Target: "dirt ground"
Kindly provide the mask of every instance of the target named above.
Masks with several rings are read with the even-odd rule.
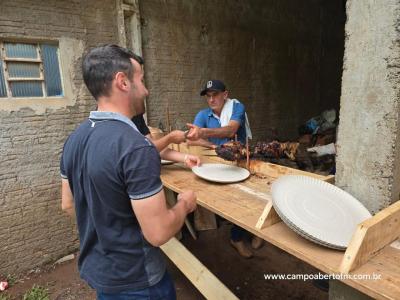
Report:
[[[236,295],[241,299],[249,299],[253,300],[264,299],[328,299],[328,294],[314,287],[311,281],[264,280],[264,274],[288,274],[301,273],[310,274],[317,273],[317,270],[266,242],[261,249],[254,251],[255,255],[252,259],[242,259],[229,244],[229,234],[230,224],[224,223],[216,230],[212,230],[199,232],[198,240],[193,240],[187,232],[183,232],[183,244],[206,266]],[[22,295],[35,284],[48,288],[51,299],[62,300],[90,300],[96,298],[93,290],[83,281],[79,277],[76,259],[54,266],[48,266],[27,275],[5,292],[0,293],[0,296],[5,294],[11,296],[11,299],[22,299]],[[168,269],[174,279],[179,300],[205,299],[183,274],[169,260]]]

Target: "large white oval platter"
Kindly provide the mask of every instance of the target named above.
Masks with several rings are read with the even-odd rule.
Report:
[[[242,168],[235,166],[223,164],[217,164],[207,163],[200,166],[196,166],[191,169],[199,177],[209,181],[221,183],[231,183],[243,181],[249,177],[250,173],[247,169]]]
[[[371,216],[368,210],[356,199],[348,193],[329,183],[308,176],[292,175],[287,175],[279,178],[272,184],[271,192],[272,194],[273,206],[284,222],[292,229],[300,234],[304,237],[328,247],[339,249],[346,249],[358,224],[362,222]]]

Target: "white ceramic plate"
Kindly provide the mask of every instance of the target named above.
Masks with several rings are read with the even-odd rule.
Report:
[[[285,216],[275,208],[275,209],[280,217],[287,226],[301,236],[315,243],[334,249],[339,250],[344,250],[347,248],[345,247],[339,246],[330,244],[320,240],[314,238],[298,228],[298,227],[285,218]]]
[[[311,177],[296,175],[289,175],[281,177],[274,182],[271,189],[273,204],[275,209],[285,223],[292,229],[304,237],[308,239],[331,248],[340,249],[346,249],[358,224],[371,216],[368,210],[356,199],[346,192],[329,183]]]
[[[167,165],[175,163],[174,162],[169,160],[165,160],[161,159],[161,164],[163,165]]]
[[[200,167],[196,166],[191,169],[198,176],[206,180],[221,183],[231,183],[243,181],[249,177],[250,173],[247,169],[242,168],[235,166],[223,164],[213,164],[210,163],[206,164],[202,164]]]

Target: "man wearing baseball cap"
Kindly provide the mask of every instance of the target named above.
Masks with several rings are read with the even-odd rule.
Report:
[[[208,80],[199,94],[205,97],[209,108],[201,110],[196,116],[193,124],[187,124],[190,130],[187,136],[190,140],[189,144],[198,145],[214,148],[216,146],[224,144],[235,138],[235,134],[242,144],[246,144],[246,138],[252,138],[251,132],[244,105],[236,99],[230,99],[225,84],[220,80]],[[248,258],[252,257],[252,252],[243,241],[247,231],[235,225],[231,229],[231,243],[241,256]],[[256,249],[262,245],[262,240],[258,238],[254,238],[252,242],[252,247]]]
[[[193,124],[187,124],[191,129],[187,137],[193,140],[198,137],[200,141],[190,143],[213,148],[228,142],[237,136],[238,141],[244,144],[246,143],[246,136],[251,139],[251,132],[244,105],[236,99],[230,99],[224,83],[219,80],[209,80],[199,94],[205,97],[209,108],[201,110],[196,116]]]

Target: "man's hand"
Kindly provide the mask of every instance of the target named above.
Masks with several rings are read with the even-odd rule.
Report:
[[[199,157],[194,155],[187,154],[184,158],[184,163],[187,167],[192,168],[195,166],[199,166],[201,165],[201,161]]]
[[[189,123],[186,124],[189,129],[189,131],[187,134],[186,138],[191,141],[195,141],[202,138],[201,128],[193,124]]]
[[[196,208],[196,196],[194,192],[190,190],[186,191],[185,191],[179,194],[178,194],[177,198],[178,202],[184,202],[184,205],[187,210],[187,213],[189,213],[193,212]]]
[[[230,120],[228,125],[217,128],[202,128],[190,123],[185,124],[190,129],[187,135],[187,139],[190,141],[194,141],[199,139],[218,138],[233,138],[238,131],[240,127],[240,123],[234,120]]]
[[[178,201],[172,208],[168,208],[164,192],[162,189],[160,192],[150,197],[138,200],[131,200],[132,207],[146,240],[152,245],[156,247],[164,244],[172,237],[173,237],[182,226],[184,222],[186,215],[191,212],[196,208],[196,197],[193,191],[186,191],[178,195]]]
[[[186,141],[186,135],[184,131],[177,130],[173,130],[175,131],[172,131],[167,135],[169,143],[172,143],[179,144]]]

